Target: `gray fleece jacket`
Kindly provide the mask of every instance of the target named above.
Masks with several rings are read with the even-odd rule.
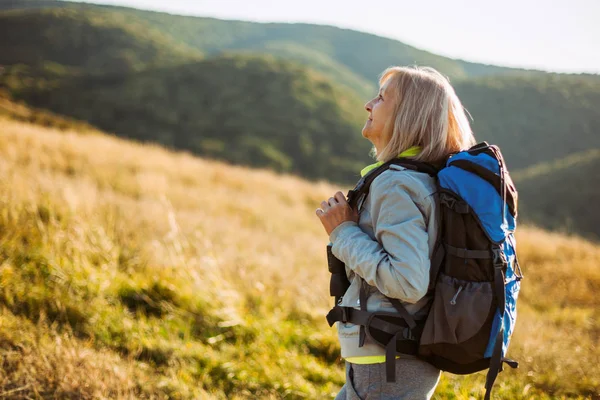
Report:
[[[371,285],[366,310],[395,312],[394,307],[385,296],[400,299],[409,313],[415,315],[423,308],[428,299],[424,297],[428,289],[430,261],[437,234],[436,214],[434,197],[436,190],[434,178],[426,174],[413,171],[397,165],[391,165],[389,170],[382,173],[372,182],[369,194],[362,205],[358,223],[347,221],[335,228],[330,235],[333,254],[346,264],[346,271],[351,284],[341,301],[340,305],[360,308],[359,298],[361,279]],[[384,355],[385,350],[367,338],[363,347],[358,347],[359,337],[359,325],[337,322],[342,358],[367,356]]]

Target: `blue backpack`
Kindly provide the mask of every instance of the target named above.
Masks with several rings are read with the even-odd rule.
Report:
[[[517,193],[498,147],[483,142],[465,151],[451,155],[441,169],[422,162],[400,158],[389,161],[363,177],[348,195],[349,205],[359,208],[368,194],[370,183],[393,163],[437,177],[439,234],[431,261],[429,295],[431,299],[428,312],[420,316],[411,316],[397,299],[389,299],[399,313],[393,315],[337,305],[339,299],[348,287],[344,264],[328,250],[329,269],[332,274],[331,295],[336,296],[336,305],[326,316],[331,326],[336,320],[361,325],[361,345],[366,335],[386,349],[387,381],[393,381],[395,376],[395,356],[400,353],[413,354],[442,370],[457,374],[468,374],[488,369],[485,399],[489,399],[494,382],[504,363],[516,369],[518,363],[506,357],[508,345],[515,326],[516,316],[516,305],[522,274],[517,258],[514,234],[517,214]]]

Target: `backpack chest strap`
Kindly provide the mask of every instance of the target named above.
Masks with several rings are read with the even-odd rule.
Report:
[[[472,250],[454,247],[444,242],[444,248],[445,246],[446,253],[460,258],[471,259],[492,259],[492,252],[489,250]]]

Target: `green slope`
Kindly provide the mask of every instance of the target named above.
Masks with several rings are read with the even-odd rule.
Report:
[[[6,40],[0,40],[0,65],[23,64],[38,67],[51,63],[88,73],[111,73],[138,70],[151,66],[166,65],[187,62],[199,59],[202,55],[199,51],[174,41],[169,37],[143,24],[130,19],[127,15],[102,9],[88,10],[70,8],[40,9],[7,11],[0,13],[0,36]]]
[[[579,233],[595,239],[600,239],[600,211],[598,207],[600,200],[600,149],[596,148],[581,152],[551,163],[544,163],[516,172],[513,177],[519,191],[520,212],[525,222],[533,222],[542,227]]]
[[[369,80],[361,78],[346,66],[332,60],[328,55],[304,45],[299,44],[292,41],[288,42],[284,41],[272,41],[259,48],[243,48],[226,51],[231,54],[256,53],[267,54],[302,64],[308,66],[312,69],[321,73],[333,82],[345,87],[347,89],[355,92],[365,101],[373,97],[377,91],[378,86],[375,79]]]
[[[314,178],[328,177],[340,181],[353,181],[361,167],[367,162],[370,145],[359,133],[367,113],[362,109],[362,102],[352,93],[337,87],[319,75],[299,65],[266,56],[239,56],[226,56],[181,66],[143,71],[139,73],[105,77],[84,77],[77,79],[54,79],[54,84],[48,91],[39,89],[12,91],[31,104],[86,121],[122,136],[145,141],[154,141],[170,147],[190,150],[198,154],[221,159],[240,164],[264,167]]]

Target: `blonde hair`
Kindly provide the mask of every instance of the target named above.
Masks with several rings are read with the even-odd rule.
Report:
[[[396,67],[387,68],[381,75],[380,86],[389,80],[386,89],[387,97],[395,100],[396,108],[391,121],[387,121],[384,136],[387,144],[376,156],[377,161],[386,162],[413,146],[421,146],[421,152],[413,159],[433,163],[438,163],[444,160],[449,154],[466,149],[475,144],[475,139],[463,107],[448,79],[431,67]]]

